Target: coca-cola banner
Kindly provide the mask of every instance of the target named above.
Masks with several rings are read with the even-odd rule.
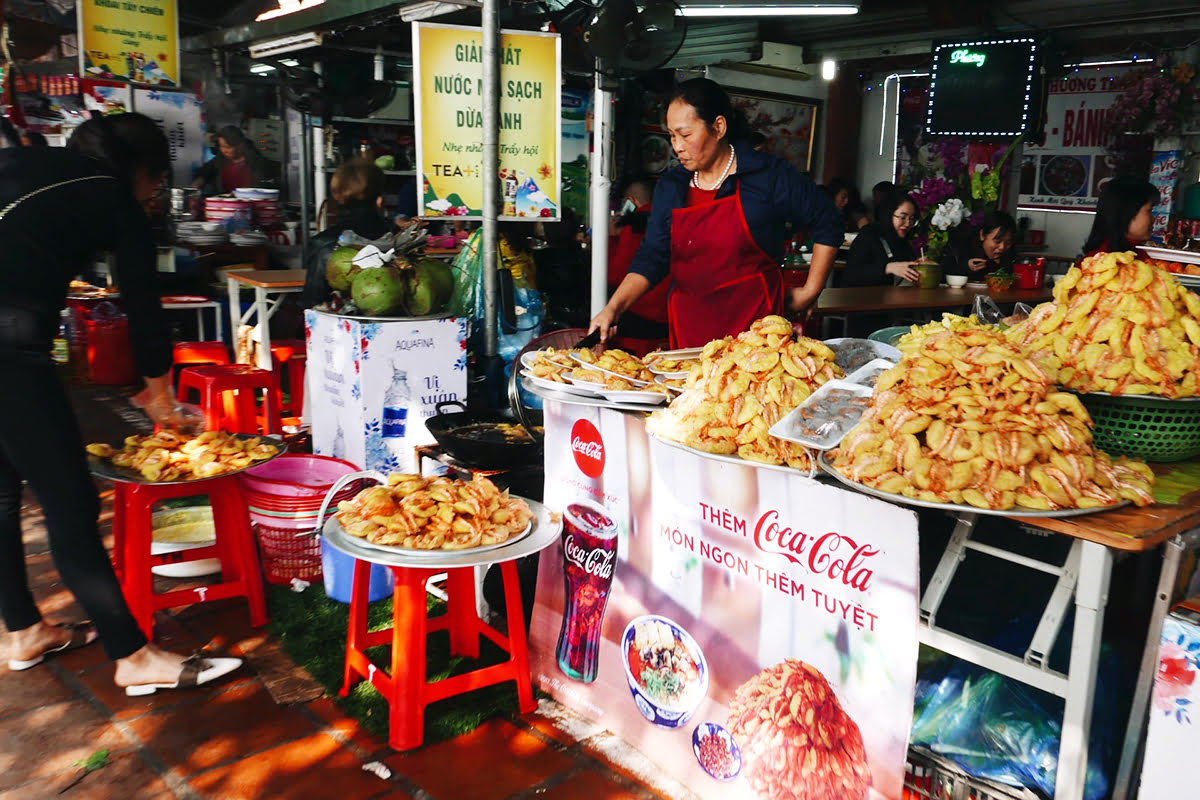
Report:
[[[1114,83],[1130,69],[1123,66],[1104,68],[1083,68],[1051,83],[1048,90],[1045,113],[1045,138],[1043,142],[1026,141],[1024,145],[1020,175],[1019,208],[1055,210],[1089,210],[1095,208],[1100,191],[1113,175],[1114,156],[1107,151],[1109,140],[1107,125],[1111,107],[1120,92]]]
[[[692,791],[705,798],[840,800],[900,797],[914,697],[918,614],[917,524],[915,513],[787,470],[717,460],[648,438],[642,414],[545,401],[546,505],[564,515],[563,542],[542,552],[530,637],[533,678],[544,691],[628,741]]]

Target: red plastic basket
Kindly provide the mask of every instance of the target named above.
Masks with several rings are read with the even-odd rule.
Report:
[[[273,584],[289,585],[293,578],[314,582],[322,580],[322,562],[319,536],[307,536],[297,537],[298,530],[267,525],[260,522],[254,522],[259,544],[261,564],[266,582]]]

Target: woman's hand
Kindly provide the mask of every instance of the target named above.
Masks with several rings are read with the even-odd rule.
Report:
[[[916,282],[919,278],[919,274],[915,267],[918,262],[912,261],[897,261],[888,263],[885,268],[885,273],[912,282]]]
[[[986,269],[988,262],[985,258],[973,258],[968,260],[967,265],[970,271],[974,272],[978,272]]]
[[[819,285],[815,290],[808,288],[807,283],[805,286],[797,287],[791,291],[790,302],[790,309],[797,318],[803,320],[808,318],[815,309],[817,301],[820,295],[820,289]]]
[[[589,322],[588,332],[590,334],[598,329],[600,330],[600,342],[606,342],[611,336],[615,336],[616,332],[616,324],[618,316],[610,303],[603,308],[600,313]]]

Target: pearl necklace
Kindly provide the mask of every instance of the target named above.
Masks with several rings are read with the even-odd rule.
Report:
[[[699,184],[698,179],[698,170],[693,173],[692,181],[692,185],[696,188],[702,191],[714,191],[721,186],[725,179],[728,175],[734,160],[735,151],[731,143],[729,147],[730,154],[724,169],[721,175],[711,188],[706,189]]]

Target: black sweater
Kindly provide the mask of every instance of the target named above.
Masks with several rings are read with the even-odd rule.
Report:
[[[887,264],[894,261],[916,261],[916,255],[910,242],[900,238],[890,226],[886,231],[877,223],[872,223],[861,230],[850,247],[842,277],[842,285],[849,287],[860,286],[891,285],[894,279],[884,271]]]
[[[156,270],[155,245],[150,224],[128,187],[103,174],[93,160],[65,148],[10,148],[0,150],[0,281],[0,306],[33,312],[36,316],[36,345],[48,345],[58,327],[58,313],[64,306],[70,280],[86,270],[96,252],[105,250],[114,252],[116,277],[121,289],[121,305],[128,318],[135,360],[142,375],[155,378],[167,372],[172,362],[172,341],[162,312]]]

